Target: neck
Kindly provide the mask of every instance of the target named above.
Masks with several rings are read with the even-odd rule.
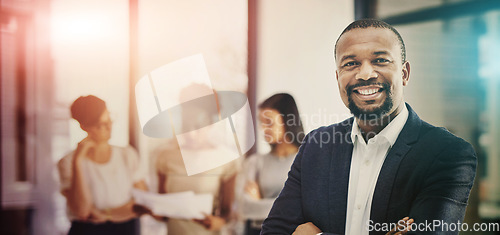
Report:
[[[376,119],[369,119],[371,120],[361,119],[357,118],[357,123],[360,129],[362,135],[365,141],[367,141],[372,138],[383,130],[403,109],[403,106],[400,105],[395,111],[388,115],[384,115],[383,117]]]
[[[111,154],[111,147],[107,141],[96,141],[95,139],[91,139],[95,142],[93,149],[89,155],[90,158],[94,161],[100,163],[104,163],[108,161],[109,161]]]
[[[109,148],[109,143],[106,141],[98,141],[94,140],[96,150],[105,149]]]
[[[298,147],[291,143],[282,143],[274,145],[274,146],[271,151],[272,154],[279,157],[285,157],[290,155],[298,151]]]

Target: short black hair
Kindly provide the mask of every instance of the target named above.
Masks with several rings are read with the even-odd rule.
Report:
[[[101,116],[107,108],[105,102],[101,99],[97,97],[92,95],[86,96],[81,96],[75,100],[72,104],[70,108],[71,113],[71,117],[78,121],[82,125],[93,125],[98,123]]]
[[[335,60],[336,58],[337,45],[339,40],[343,34],[351,30],[359,28],[363,29],[371,27],[376,28],[383,28],[390,29],[397,37],[400,45],[402,60],[403,63],[406,62],[406,51],[404,42],[401,36],[397,30],[392,26],[381,20],[375,19],[361,19],[353,22],[346,27],[340,35],[337,40],[335,44],[334,53]]]
[[[296,103],[294,99],[290,94],[286,93],[278,93],[268,98],[257,107],[260,109],[273,109],[279,112],[283,118],[285,133],[291,134],[293,139],[289,141],[296,146],[299,147],[304,139],[305,135],[303,128],[302,123]],[[287,137],[287,135],[284,136]]]

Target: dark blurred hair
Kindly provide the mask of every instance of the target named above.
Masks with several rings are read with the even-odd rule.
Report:
[[[290,94],[286,93],[279,93],[270,97],[263,102],[259,105],[259,109],[272,109],[276,110],[280,113],[283,118],[285,133],[292,134],[293,140],[288,140],[298,147],[300,146],[304,137],[304,132],[301,120],[298,109],[296,103],[294,99]],[[286,134],[285,137],[289,137]]]
[[[397,37],[400,45],[402,60],[403,64],[406,60],[406,51],[404,42],[401,36],[397,30],[392,26],[383,21],[376,19],[361,19],[353,22],[346,27],[340,35],[337,40],[335,44],[334,55],[336,59],[336,56],[337,44],[342,35],[347,32],[354,29],[361,28],[363,29],[371,27],[376,28],[381,28],[390,29]]]
[[[81,96],[75,100],[72,104],[70,108],[71,112],[71,116],[76,120],[82,125],[87,125],[85,126],[92,125],[98,123],[100,117],[106,109],[106,105],[104,101],[98,97],[91,95],[86,96]]]

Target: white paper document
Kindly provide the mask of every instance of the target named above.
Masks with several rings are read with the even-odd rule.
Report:
[[[186,219],[203,219],[205,214],[211,214],[213,206],[213,195],[209,194],[195,194],[194,192],[190,191],[175,193],[160,194],[134,189],[132,193],[136,204],[142,205],[150,209],[155,215],[164,216],[171,218]]]

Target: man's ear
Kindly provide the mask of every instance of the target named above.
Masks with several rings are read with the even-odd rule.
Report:
[[[406,86],[408,84],[410,76],[410,65],[409,61],[405,61],[407,62],[404,62],[402,70],[402,74],[403,86]]]
[[[337,82],[338,80],[338,70],[335,71],[336,77]]]

